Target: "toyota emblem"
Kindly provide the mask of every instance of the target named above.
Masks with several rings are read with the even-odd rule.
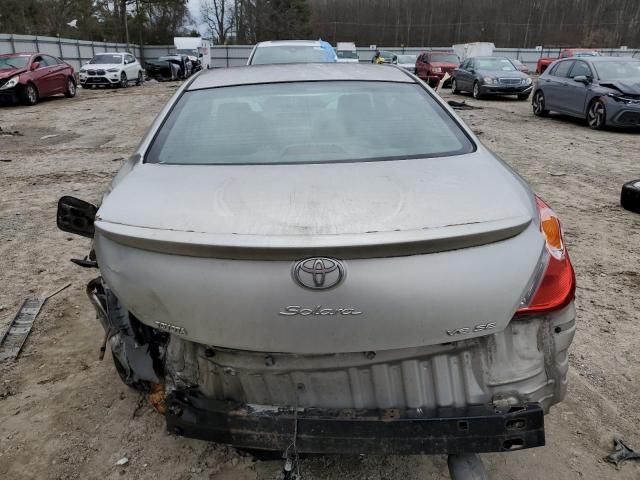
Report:
[[[292,273],[296,282],[303,287],[314,290],[330,289],[338,285],[344,279],[345,273],[345,269],[343,263],[335,259],[323,257],[313,257],[296,262],[293,267]]]

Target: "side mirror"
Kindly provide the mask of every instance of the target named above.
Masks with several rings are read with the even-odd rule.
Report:
[[[394,56],[392,60],[392,64],[398,64],[398,60],[396,56]]]
[[[590,81],[589,77],[581,75],[580,76],[576,76],[572,79],[576,82],[582,83],[585,84],[585,85],[590,83]]]
[[[30,70],[33,71],[39,68],[40,66],[40,62],[36,61],[31,64]]]
[[[199,53],[198,57],[201,58],[203,58],[203,53]]]
[[[468,72],[472,74],[475,74],[475,69],[473,68],[468,68]]]
[[[64,196],[59,199],[57,211],[57,225],[60,230],[89,238],[93,238],[94,234],[94,222],[97,211],[97,207],[89,203],[71,196]]]

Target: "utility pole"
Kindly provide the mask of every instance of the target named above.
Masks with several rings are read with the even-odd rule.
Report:
[[[144,55],[143,32],[143,21],[141,12],[140,7],[140,0],[136,0],[136,15],[138,19],[138,29],[139,39],[140,61],[143,66],[144,64]]]
[[[122,0],[122,12],[124,19],[125,38],[126,40],[126,51],[129,52],[130,48],[130,43],[128,27],[128,23],[127,4],[126,0]]]

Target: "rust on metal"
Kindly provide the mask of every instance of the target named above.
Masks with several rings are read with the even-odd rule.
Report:
[[[154,409],[159,413],[165,415],[166,411],[165,392],[163,384],[156,383],[152,385],[151,392],[149,393],[148,398],[149,402]]]

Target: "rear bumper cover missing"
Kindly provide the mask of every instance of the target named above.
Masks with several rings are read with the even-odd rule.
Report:
[[[211,400],[196,390],[178,390],[167,396],[167,430],[182,436],[232,445],[241,448],[280,451],[286,450],[293,441],[294,430],[297,422],[296,447],[300,453],[333,454],[442,454],[500,452],[541,446],[545,444],[543,409],[538,403],[530,403],[500,411],[492,406],[477,406],[460,409],[442,409],[428,414],[421,409],[390,409],[382,410],[299,409],[296,416],[294,410],[258,407],[236,402]]]

